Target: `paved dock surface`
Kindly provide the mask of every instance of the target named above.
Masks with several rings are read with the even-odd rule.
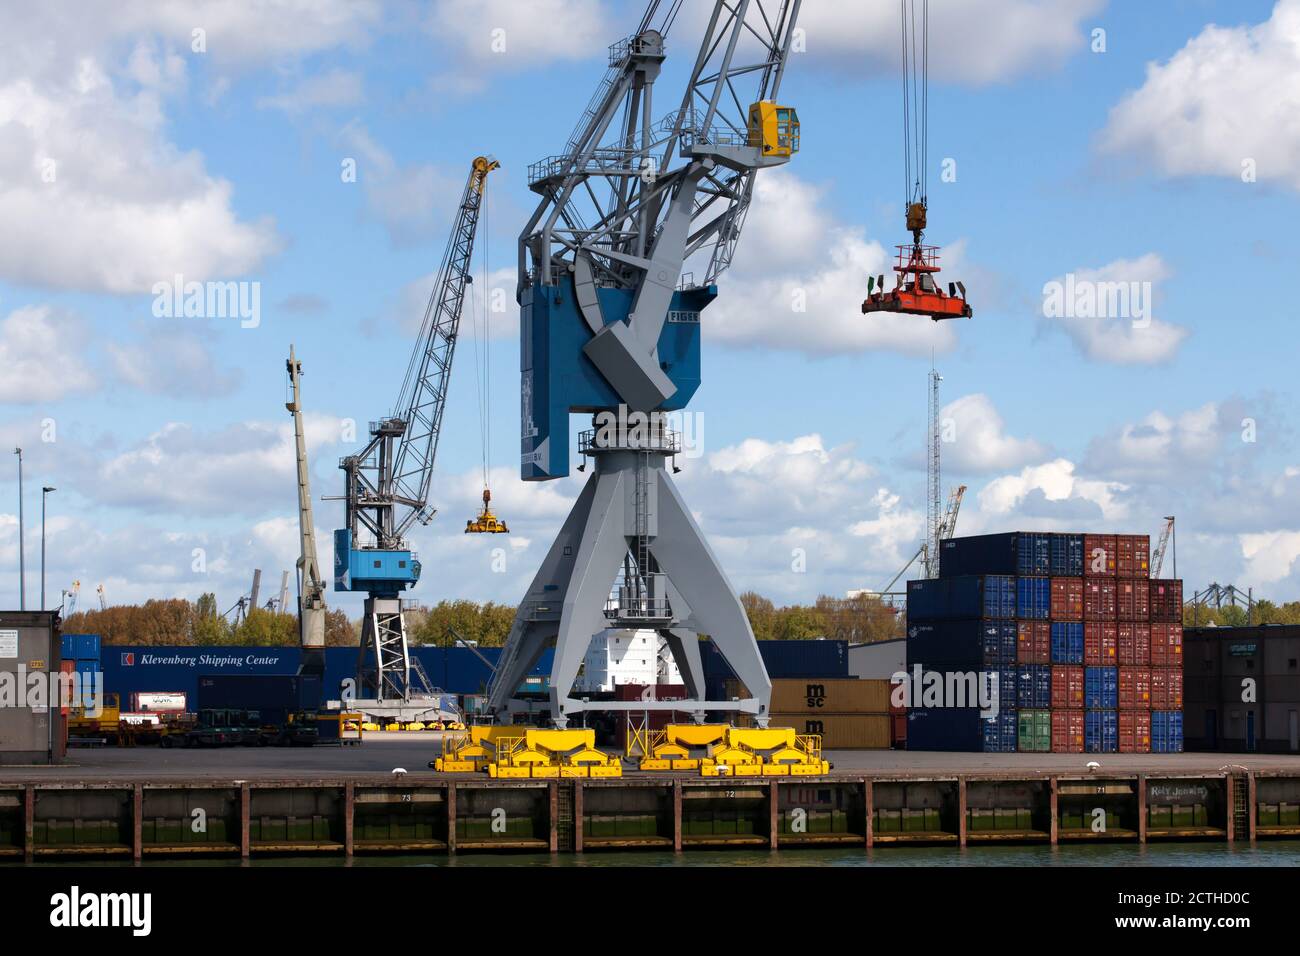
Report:
[[[411,776],[434,777],[427,764],[441,753],[440,734],[371,735],[360,745],[354,747],[170,749],[156,747],[71,749],[67,763],[59,766],[0,766],[0,782],[90,783],[208,779],[230,780],[318,779],[354,779],[372,782],[400,767]],[[1100,772],[1162,774],[1218,773],[1227,768],[1300,773],[1300,755],[1221,754],[1217,753],[1151,754],[999,754],[886,751],[827,751],[836,775],[895,775],[924,777],[960,774],[1011,774],[1019,776],[1088,772],[1088,762],[1100,763]]]

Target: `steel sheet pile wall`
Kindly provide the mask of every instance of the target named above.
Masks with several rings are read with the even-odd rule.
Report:
[[[1013,532],[945,540],[940,547],[940,578],[908,582],[908,665],[914,697],[909,725],[909,749],[1002,752],[1178,752],[1182,750],[1182,581],[1149,579],[1149,536]],[[939,673],[943,683],[932,699],[920,695],[925,685],[917,680],[917,669]],[[952,690],[972,686],[989,688],[976,707]]]

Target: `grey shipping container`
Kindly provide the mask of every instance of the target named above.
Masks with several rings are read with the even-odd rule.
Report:
[[[47,681],[43,695],[29,697],[29,676],[36,672],[47,678],[60,673],[62,656],[57,611],[0,611],[0,681],[10,686],[0,689],[6,695],[13,694],[13,706],[0,706],[0,763],[16,764],[51,763],[59,761],[66,754],[66,718],[60,709],[56,690]]]

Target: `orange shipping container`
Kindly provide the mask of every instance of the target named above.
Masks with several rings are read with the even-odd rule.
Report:
[[[823,679],[778,679],[773,681],[770,710],[774,713],[830,712],[839,714],[854,713],[887,713],[890,709],[891,683],[884,679],[827,678]]]
[[[792,727],[800,734],[813,734],[821,736],[823,749],[890,749],[893,723],[898,715],[880,714],[852,714],[824,713],[810,714],[806,712],[796,713],[771,713],[769,727]]]

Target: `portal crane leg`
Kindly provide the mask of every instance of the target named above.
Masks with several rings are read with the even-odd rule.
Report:
[[[604,613],[614,579],[630,547],[635,547],[637,524],[635,469],[644,467],[635,451],[619,450],[594,453],[595,468],[519,608],[489,695],[488,708],[501,716],[507,712],[510,696],[552,638],[556,641],[550,688],[552,721],[561,728],[588,705],[569,696],[578,670],[595,634],[612,624]],[[664,635],[687,683],[690,699],[674,703],[674,709],[702,714],[706,701],[698,633],[708,633],[754,699],[744,709],[754,713],[761,727],[766,725],[772,688],[742,605],[663,465],[659,459],[650,466],[650,493],[654,502],[649,547],[656,566],[667,578],[673,619],[655,630]]]

